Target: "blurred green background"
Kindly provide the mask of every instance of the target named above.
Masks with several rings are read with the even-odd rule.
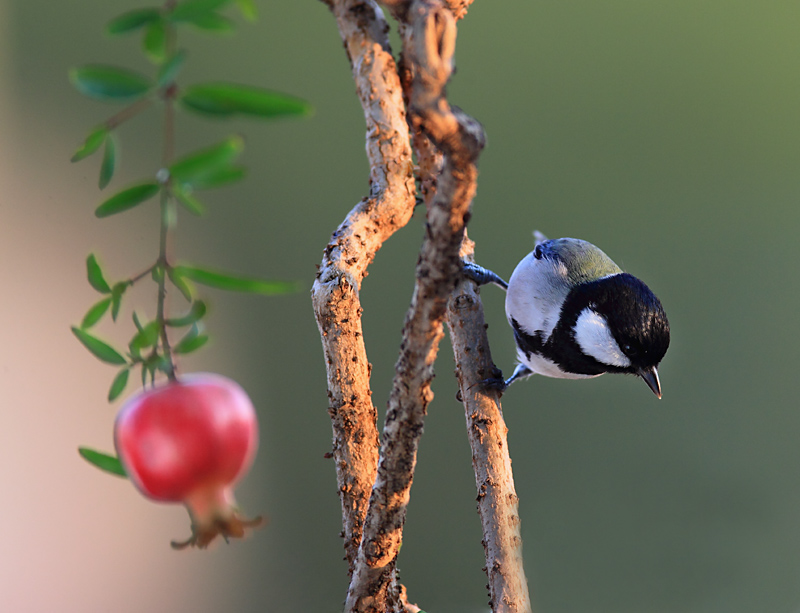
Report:
[[[800,415],[797,409],[800,176],[800,3],[726,0],[532,2],[476,2],[460,26],[451,101],[481,120],[488,134],[470,232],[480,262],[507,277],[532,246],[531,231],[590,239],[659,294],[672,323],[673,341],[661,369],[664,397],[659,403],[641,381],[616,375],[581,382],[535,378],[513,386],[502,398],[520,502],[526,569],[536,610],[542,613],[794,613],[800,609]],[[0,431],[0,610],[13,612],[340,611],[347,587],[333,464],[322,456],[331,448],[323,360],[308,293],[329,234],[368,189],[363,120],[335,22],[321,1],[259,1],[260,20],[232,37],[185,36],[190,55],[184,81],[221,78],[262,85],[312,101],[317,114],[306,121],[208,123],[181,115],[178,146],[185,151],[238,131],[246,133],[247,182],[210,194],[206,219],[180,218],[178,252],[184,259],[259,276],[302,280],[305,289],[297,295],[265,298],[209,292],[213,345],[183,364],[185,369],[217,371],[234,377],[248,390],[260,412],[263,442],[255,467],[237,491],[242,507],[271,519],[253,538],[204,552],[172,552],[167,541],[188,535],[188,518],[181,508],[148,504],[127,482],[102,475],[81,462],[75,450],[80,443],[109,450],[115,408],[104,401],[114,370],[95,361],[68,332],[97,297],[85,281],[85,254],[96,251],[112,277],[128,276],[155,257],[157,216],[152,207],[97,221],[96,158],[72,166],[68,160],[89,129],[115,108],[81,98],[67,83],[67,68],[89,62],[118,62],[144,71],[137,37],[109,40],[100,31],[111,16],[142,4],[132,0],[0,0],[0,319],[3,323]],[[487,611],[480,528],[462,407],[456,402],[452,357],[444,341],[398,565],[412,600],[433,613]],[[383,415],[422,233],[421,212],[380,251],[363,286],[364,321],[376,404]],[[152,113],[121,128],[122,172],[109,189],[115,190],[157,169],[160,117]],[[499,289],[482,290],[495,362],[509,374],[515,357]],[[128,331],[103,327],[106,337],[123,339]],[[136,303],[150,309],[154,296],[142,292]]]

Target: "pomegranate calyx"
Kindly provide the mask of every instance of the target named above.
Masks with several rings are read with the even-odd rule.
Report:
[[[235,513],[227,517],[216,517],[210,522],[202,525],[192,521],[192,536],[184,541],[171,541],[171,547],[176,550],[182,550],[188,547],[206,548],[219,534],[228,542],[230,538],[244,538],[245,530],[250,528],[254,529],[259,527],[265,523],[263,517],[259,516],[252,519],[246,519]]]

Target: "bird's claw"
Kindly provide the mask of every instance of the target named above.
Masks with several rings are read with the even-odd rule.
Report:
[[[507,387],[502,371],[496,367],[493,367],[492,376],[477,382],[469,386],[470,390],[478,385],[483,391],[496,391],[500,396]],[[456,400],[459,402],[463,402],[463,396],[460,388],[456,394]]]
[[[486,391],[495,391],[502,394],[508,386],[501,370],[494,366],[491,374],[492,376],[482,380],[472,385],[471,387],[479,386]]]
[[[501,376],[502,377],[495,377],[484,379],[478,383],[483,389],[495,391],[501,394],[506,390],[508,386],[505,379]]]

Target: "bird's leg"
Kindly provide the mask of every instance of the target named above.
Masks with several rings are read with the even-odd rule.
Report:
[[[516,367],[510,378],[504,381],[505,388],[511,385],[515,380],[526,378],[534,374],[528,367],[520,363]]]
[[[472,262],[462,261],[463,266],[462,270],[465,276],[480,286],[492,283],[505,290],[508,290],[508,283],[495,273],[483,267]],[[495,367],[492,373],[492,376],[479,382],[482,387],[502,393],[508,386],[512,382],[517,378],[528,375],[533,373],[520,365],[519,365],[512,376],[506,381],[501,370]],[[520,372],[521,367],[525,370],[524,374]]]
[[[471,262],[463,262],[463,271],[466,277],[470,279],[479,285],[483,285],[493,283],[505,290],[507,290],[508,286],[507,282],[505,281],[495,273],[476,264]]]

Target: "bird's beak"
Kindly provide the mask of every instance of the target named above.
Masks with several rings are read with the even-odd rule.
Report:
[[[660,400],[662,396],[661,387],[657,370],[655,366],[638,371],[638,374],[645,382],[648,386]]]

